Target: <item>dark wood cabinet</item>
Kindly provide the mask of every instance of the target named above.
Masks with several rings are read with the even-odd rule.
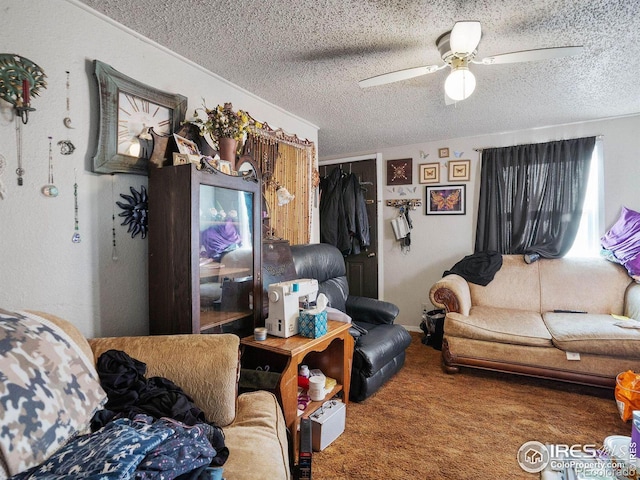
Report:
[[[254,175],[234,176],[220,172],[210,173],[199,169],[193,164],[150,169],[148,195],[149,278],[149,325],[151,334],[206,333],[230,332],[245,335],[253,332],[253,327],[262,325],[261,206],[261,183]]]

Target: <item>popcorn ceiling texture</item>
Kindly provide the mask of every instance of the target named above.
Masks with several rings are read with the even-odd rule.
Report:
[[[319,156],[324,157],[378,150],[385,147],[597,119],[640,112],[640,61],[637,51],[640,45],[640,2],[621,0],[544,0],[522,1],[400,0],[312,0],[255,2],[247,0],[221,1],[179,0],[78,0],[83,3],[262,98],[319,126]],[[510,65],[471,65],[478,82],[475,93],[467,100],[454,105],[445,106],[443,87],[448,70],[398,83],[361,90],[357,81],[379,74],[417,66],[442,63],[434,42],[458,20],[479,20],[484,31],[477,58],[514,51],[568,45],[583,45],[585,50],[580,56]],[[211,91],[202,94],[215,97]]]

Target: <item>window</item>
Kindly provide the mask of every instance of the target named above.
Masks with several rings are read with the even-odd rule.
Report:
[[[602,141],[597,138],[590,165],[590,169],[586,194],[583,207],[583,211],[579,228],[576,238],[566,257],[589,257],[598,256],[601,248],[600,241],[603,232],[601,228],[602,210],[602,167],[603,163],[602,146]]]

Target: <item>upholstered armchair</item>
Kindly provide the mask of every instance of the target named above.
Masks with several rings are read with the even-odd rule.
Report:
[[[296,272],[297,278],[313,278],[318,280],[319,291],[327,296],[330,306],[343,312],[351,317],[353,326],[351,330],[355,343],[350,390],[350,401],[362,401],[374,393],[388,380],[403,367],[405,359],[405,351],[411,341],[411,337],[404,327],[393,324],[400,310],[392,303],[371,298],[349,295],[344,257],[336,247],[327,244],[291,245],[291,252]]]

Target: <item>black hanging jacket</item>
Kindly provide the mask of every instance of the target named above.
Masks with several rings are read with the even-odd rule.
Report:
[[[342,171],[339,167],[335,167],[326,177],[321,180],[320,187],[321,194],[319,210],[320,216],[320,239],[321,243],[327,243],[336,246],[341,252],[349,251],[350,247],[350,240],[344,208],[342,180]]]
[[[354,254],[359,254],[363,249],[367,249],[370,245],[370,231],[364,195],[358,179],[356,175],[352,173],[343,178],[343,201],[347,227],[349,233],[350,245],[348,251],[342,251],[345,255]]]

